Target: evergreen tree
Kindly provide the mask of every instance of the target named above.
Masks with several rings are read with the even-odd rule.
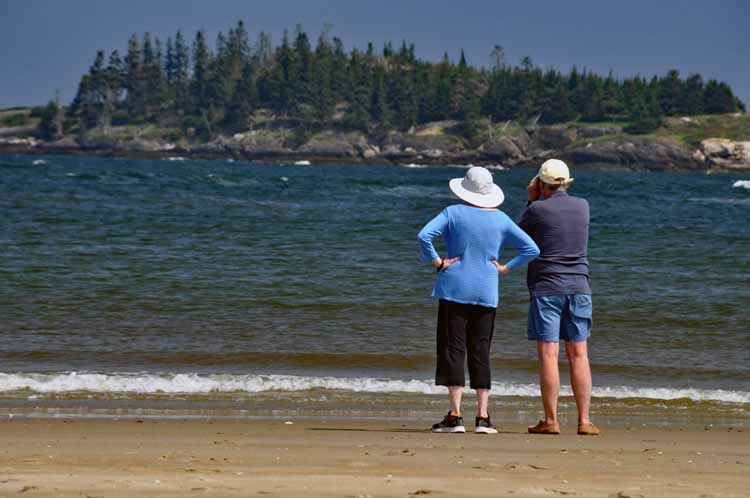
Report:
[[[115,50],[106,65],[101,51],[81,81],[68,113],[78,120],[80,131],[109,125],[114,116],[117,124],[181,118],[184,127],[200,129],[201,136],[248,128],[256,110],[267,110],[300,126],[299,142],[315,127],[343,126],[382,133],[394,128],[408,130],[417,124],[435,120],[456,119],[463,122],[453,130],[472,140],[480,116],[496,121],[559,123],[573,120],[592,121],[628,118],[631,122],[630,130],[648,134],[657,128],[664,115],[693,115],[703,113],[728,113],[746,109],[727,84],[713,79],[705,84],[699,74],[682,79],[676,69],[649,81],[639,76],[620,79],[609,73],[606,77],[574,67],[569,73],[540,69],[527,56],[516,66],[508,64],[501,46],[492,51],[491,70],[470,67],[462,50],[456,65],[446,56],[437,64],[416,58],[414,44],[385,42],[379,54],[369,42],[364,52],[354,49],[347,52],[341,39],[331,38],[325,28],[312,51],[307,34],[298,26],[292,38],[285,33],[280,45],[273,45],[269,34],[261,32],[252,49],[244,23],[239,20],[225,35],[220,31],[212,54],[203,32],[196,33],[191,53],[180,30],[167,40],[165,54],[159,40],[146,33],[141,40],[135,33],[130,39],[124,61]]]
[[[369,110],[370,99],[372,94],[371,87],[371,78],[369,72],[369,68],[364,57],[354,48],[351,53],[349,64],[349,70],[352,80],[352,90],[349,98],[350,102],[349,110],[346,117],[347,124],[352,128],[367,132],[371,122],[371,116]]]
[[[265,90],[261,96],[268,102],[271,109],[277,113],[284,114],[290,114],[296,110],[295,87],[294,87],[298,72],[298,67],[296,53],[290,46],[286,30],[283,36],[281,45],[277,49],[275,58],[276,60],[273,70],[268,79],[268,84],[263,86]]]
[[[681,110],[681,104],[684,99],[683,92],[684,94],[683,85],[677,70],[670,70],[665,77],[661,78],[658,83],[658,98],[661,110],[668,116],[674,116],[679,114]]]
[[[191,98],[193,106],[192,113],[199,115],[203,115],[208,109],[210,103],[209,96],[209,88],[211,55],[207,46],[204,33],[198,30],[193,47],[193,78],[191,84]]]
[[[186,112],[189,106],[190,95],[189,88],[189,69],[190,59],[188,46],[180,30],[178,30],[175,36],[173,62],[173,76],[172,87],[174,95],[174,103],[176,110]]]
[[[374,69],[373,78],[373,84],[371,101],[370,106],[370,114],[373,120],[380,127],[385,130],[389,129],[392,125],[393,119],[393,113],[390,102],[386,80],[385,71],[382,66],[378,66]]]
[[[316,120],[323,125],[327,125],[333,114],[335,106],[335,97],[332,90],[331,82],[333,59],[333,53],[331,45],[325,32],[319,37],[313,60],[311,74],[310,89],[311,103],[314,109]]]
[[[712,79],[705,85],[703,107],[706,113],[711,114],[719,114],[736,112],[739,108],[737,101],[728,85]]]
[[[145,83],[143,57],[140,42],[136,34],[133,34],[128,44],[128,50],[125,59],[125,88],[127,92],[127,106],[128,114],[131,120],[137,121],[143,118],[145,110]]]
[[[39,137],[45,140],[57,140],[63,137],[64,129],[64,113],[58,94],[56,97],[48,102],[41,114],[40,122],[38,126],[37,133]]]
[[[693,74],[686,79],[684,90],[681,96],[682,98],[679,106],[681,114],[688,115],[695,115],[703,113],[704,99],[704,85],[702,77],[698,74]]]
[[[174,48],[172,38],[168,36],[166,44],[166,50],[164,66],[165,70],[166,81],[167,85],[171,88],[174,84],[176,77],[176,60]]]
[[[481,110],[479,96],[477,92],[476,80],[473,72],[466,62],[464,51],[462,50],[453,89],[453,102],[454,118],[458,120],[473,120],[478,118]]]
[[[650,134],[657,130],[661,125],[663,116],[659,101],[659,91],[657,85],[651,84],[646,89],[645,94],[640,94],[634,104],[630,116],[630,125],[624,129],[625,132],[635,134]]]
[[[311,46],[307,35],[299,24],[296,29],[296,33],[294,47],[295,56],[294,61],[295,66],[294,70],[295,76],[290,82],[293,89],[294,108],[298,109],[301,104],[310,104],[312,100],[311,95],[312,91],[310,82],[311,80],[311,73],[312,57]]]
[[[540,122],[547,124],[557,123],[569,121],[575,118],[575,112],[570,102],[570,96],[567,83],[556,71],[551,70],[545,75],[543,85],[544,91],[541,101],[541,113]]]
[[[123,62],[117,50],[114,50],[110,55],[104,75],[104,95],[103,110],[105,126],[111,124],[112,117],[119,104],[120,99],[124,86],[125,70]]]
[[[434,91],[434,95],[431,112],[430,119],[435,120],[445,120],[451,118],[452,108],[452,68],[446,52],[436,72],[433,85]]]
[[[229,107],[226,116],[226,125],[231,129],[235,131],[241,131],[247,129],[251,118],[258,102],[258,96],[251,65],[248,61],[243,68],[242,77],[236,83],[236,87]]]
[[[331,88],[334,100],[342,100],[342,98],[349,94],[351,85],[348,72],[348,58],[341,39],[333,37],[333,51],[331,67]]]
[[[250,48],[248,34],[243,22],[239,20],[234,29],[229,30],[227,41],[227,68],[229,72],[229,77],[232,82],[236,82],[242,79],[246,64],[249,60],[250,54]]]
[[[145,33],[143,43],[143,68],[145,83],[145,96],[146,116],[150,119],[154,119],[159,115],[161,106],[164,99],[165,82],[166,78],[164,73],[162,48],[160,40],[158,38],[152,43],[150,33]]]
[[[268,33],[261,31],[258,36],[258,40],[256,44],[253,56],[254,62],[259,68],[266,68],[272,65],[274,61],[273,45],[271,35]]]

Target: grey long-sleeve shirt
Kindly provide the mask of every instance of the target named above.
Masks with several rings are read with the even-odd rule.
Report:
[[[585,199],[571,196],[562,190],[552,194],[548,199],[531,203],[522,215],[519,225],[534,241],[540,249],[540,256],[528,264],[527,283],[530,293],[537,296],[559,294],[590,294],[588,253],[589,205]]]

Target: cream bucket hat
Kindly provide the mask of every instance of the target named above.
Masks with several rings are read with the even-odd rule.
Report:
[[[451,179],[449,183],[450,188],[456,196],[465,201],[478,207],[491,208],[499,206],[504,200],[504,194],[501,188],[493,183],[493,178],[491,172],[485,168],[476,166],[469,169],[464,177]]]

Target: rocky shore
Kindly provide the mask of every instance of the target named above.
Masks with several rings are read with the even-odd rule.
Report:
[[[682,137],[701,123],[691,118],[670,118],[661,133],[645,136],[626,134],[621,126],[574,124],[563,126],[515,127],[473,142],[453,132],[460,123],[450,121],[430,123],[405,132],[392,132],[376,137],[357,132],[329,130],[312,135],[300,143],[296,143],[294,130],[287,128],[264,128],[215,138],[205,142],[182,139],[171,141],[154,133],[134,133],[130,126],[127,133],[116,127],[83,136],[66,136],[56,141],[45,141],[34,138],[29,129],[17,130],[0,127],[0,154],[56,154],[134,157],[139,158],[214,158],[257,161],[355,162],[435,165],[446,164],[464,164],[499,165],[507,168],[534,165],[549,157],[562,158],[579,167],[664,171],[750,171],[750,135],[747,141],[716,137],[703,138],[696,147],[690,147]],[[749,121],[746,115],[729,115],[726,119]]]

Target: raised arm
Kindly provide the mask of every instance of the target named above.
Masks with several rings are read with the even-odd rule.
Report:
[[[418,235],[420,257],[423,262],[434,261],[441,258],[435,249],[432,241],[435,237],[443,235],[447,229],[449,220],[446,209],[444,210],[424,226],[420,231]]]
[[[506,227],[503,233],[503,246],[510,245],[514,247],[518,250],[518,254],[505,265],[501,265],[495,260],[492,261],[500,274],[505,275],[511,270],[528,262],[537,257],[540,253],[539,248],[529,235],[517,225],[509,219]]]
[[[505,265],[511,270],[517,267],[525,264],[539,256],[540,252],[538,247],[528,234],[512,221],[510,221],[504,234],[505,239],[512,246],[518,250],[518,254]]]

